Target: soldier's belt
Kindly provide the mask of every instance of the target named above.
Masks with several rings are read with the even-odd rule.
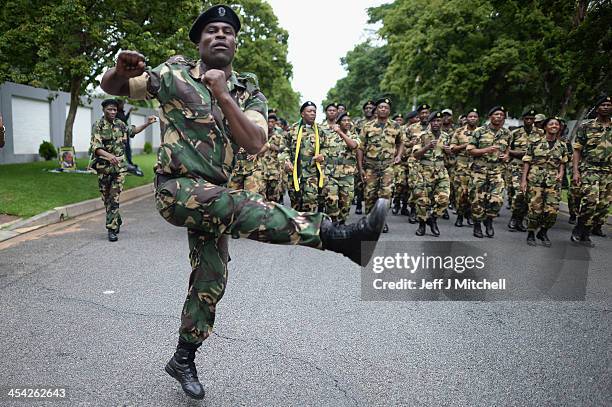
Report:
[[[442,161],[421,160],[420,160],[419,163],[422,165],[438,167],[444,167],[445,163]]]
[[[364,163],[364,166],[368,168],[383,169],[387,168],[393,164],[393,160],[382,161],[378,161],[370,159],[366,159]]]

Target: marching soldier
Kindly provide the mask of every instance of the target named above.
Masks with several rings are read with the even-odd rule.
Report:
[[[268,118],[268,142],[261,158],[262,168],[264,176],[264,195],[267,200],[280,203],[282,204],[282,180],[284,177],[284,173],[279,156],[284,149],[284,137],[282,131],[277,125],[277,116],[273,113],[269,113]]]
[[[595,106],[597,115],[596,119],[586,120],[579,127],[573,147],[574,149],[572,158],[574,183],[579,186],[581,199],[578,214],[577,223],[572,232],[571,241],[580,242],[588,246],[593,246],[590,235],[594,229],[598,235],[603,235],[602,225],[607,216],[608,207],[612,198],[612,125],[611,121],[612,107],[612,97],[606,96],[597,101]]]
[[[392,120],[394,121],[401,126],[405,125],[404,124],[404,118],[402,114],[400,113],[393,115]]]
[[[419,182],[420,170],[418,162],[411,153],[412,149],[422,132],[428,131],[427,130],[431,106],[425,103],[420,105],[416,110],[418,115],[419,121],[408,126],[406,130],[405,143],[405,155],[407,155],[407,166],[406,170],[407,176],[407,190],[406,194],[407,198],[407,203],[403,204],[401,214],[408,214],[410,223],[413,224],[417,222],[416,205],[416,196],[414,192]],[[408,213],[407,205],[411,206]]]
[[[90,166],[97,172],[99,189],[106,209],[106,227],[108,235],[108,240],[112,242],[117,241],[122,221],[119,211],[119,196],[122,191],[127,169],[127,161],[125,157],[126,138],[134,136],[156,121],[156,116],[149,116],[146,123],[137,127],[129,126],[122,121],[116,118],[119,102],[114,99],[107,99],[102,102],[104,116],[92,125],[91,146],[90,144],[91,161]]]
[[[479,114],[477,109],[473,108],[468,113],[466,117],[466,125],[458,129],[453,133],[450,146],[457,159],[455,169],[455,175],[452,182],[452,187],[455,191],[454,195],[455,199],[454,206],[457,211],[457,218],[454,226],[463,227],[463,220],[467,218],[468,224],[471,224],[471,217],[470,198],[469,194],[470,190],[471,171],[470,166],[472,160],[466,149],[469,143],[472,134],[479,124]]]
[[[389,119],[391,108],[391,99],[383,98],[376,101],[376,119],[366,123],[360,135],[360,148],[358,152],[358,164],[364,185],[366,213],[369,213],[377,199],[383,198],[390,199],[393,181],[393,164],[399,162],[403,153],[404,145],[403,131],[397,123]],[[383,234],[389,231],[388,227],[385,223]]]
[[[455,200],[454,191],[452,187],[455,174],[455,170],[457,158],[450,149],[448,153],[444,155],[445,165],[448,173],[450,185],[451,186],[450,191],[449,205],[453,206]],[[453,134],[455,130],[453,119],[453,114],[452,110],[447,108],[447,109],[442,110],[442,122],[441,131],[445,134],[446,146],[449,146]],[[442,217],[444,219],[449,219],[448,209],[445,207]]]
[[[264,189],[263,170],[260,159],[257,154],[248,154],[245,149],[241,147],[235,155],[235,165],[233,169],[228,188],[236,190],[246,190],[250,192],[261,194],[265,193]],[[262,155],[264,152],[260,152]]]
[[[362,107],[363,116],[355,121],[354,125],[355,133],[359,136],[365,124],[374,118],[375,102],[371,100],[367,100]],[[362,215],[362,203],[364,199],[363,189],[364,189],[363,183],[360,172],[356,171],[354,179],[355,197],[356,205],[355,214]]]
[[[494,237],[493,220],[498,214],[503,202],[502,196],[504,187],[503,172],[503,164],[509,158],[507,153],[511,136],[509,131],[503,127],[506,115],[505,107],[501,106],[495,106],[489,110],[488,115],[490,123],[475,130],[472,134],[466,150],[472,157],[471,171],[472,177],[470,188],[472,208],[471,212],[474,223],[474,237],[483,238],[481,223],[485,225],[487,237]]]

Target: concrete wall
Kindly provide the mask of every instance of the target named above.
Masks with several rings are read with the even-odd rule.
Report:
[[[0,112],[3,118],[6,130],[6,143],[4,148],[0,149],[0,163],[18,163],[42,160],[38,155],[39,144],[45,140],[50,141],[57,147],[62,146],[66,118],[68,113],[70,97],[68,93],[47,90],[8,82],[4,82],[0,87]],[[89,146],[92,126],[95,121],[102,117],[101,99],[92,99],[91,103],[85,95],[81,100],[81,104],[78,108],[73,128],[73,143],[78,157],[86,156]],[[134,137],[131,143],[134,154],[141,153],[146,141],[150,142],[156,149],[160,144],[160,131],[159,121]],[[137,112],[132,112],[130,119],[131,125],[138,125],[143,124],[149,115],[158,115],[154,109],[138,108]],[[129,109],[130,105],[126,104],[125,110]]]

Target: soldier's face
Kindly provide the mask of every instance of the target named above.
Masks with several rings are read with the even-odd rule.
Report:
[[[334,121],[338,115],[339,112],[337,108],[333,106],[331,106],[327,108],[326,113],[326,118],[331,121]]]
[[[376,109],[376,113],[379,118],[387,118],[390,114],[390,105],[384,102],[379,104],[378,105]]]
[[[428,109],[424,109],[419,112],[419,119],[421,123],[425,123],[427,120],[430,114],[430,110]]]
[[[374,106],[369,104],[365,106],[363,110],[366,117],[371,117],[373,113],[374,107]]]
[[[600,104],[598,108],[597,109],[597,113],[600,115],[608,117],[612,114],[612,103],[607,101],[601,104]]]
[[[502,111],[498,110],[494,112],[489,117],[491,122],[494,126],[498,126],[502,125],[505,119],[505,113]]]
[[[398,117],[393,120],[400,125],[403,125],[404,124],[404,120],[403,117]]]
[[[560,124],[558,120],[552,119],[551,121],[550,119],[546,125],[546,131],[548,134],[555,135],[559,134],[560,128]]]
[[[269,118],[268,121],[268,129],[270,132],[273,131],[276,126],[277,122],[276,119],[272,118]]]
[[[302,111],[301,116],[303,120],[306,124],[312,125],[314,122],[316,118],[316,108],[312,106],[308,106]]]
[[[524,126],[527,128],[531,128],[533,125],[535,121],[535,116],[525,116],[523,119]]]
[[[107,105],[103,110],[105,118],[110,121],[113,121],[116,117],[117,111],[117,107],[114,105]]]
[[[452,116],[447,114],[444,114],[443,117],[443,123],[444,125],[448,125],[452,123]]]
[[[346,112],[346,107],[342,106],[344,105],[339,105],[337,111],[338,115],[340,115],[342,113]]]
[[[430,121],[430,126],[433,131],[437,131],[440,130],[443,120],[440,118],[434,118],[434,119]]]
[[[419,122],[420,120],[418,116],[416,116],[414,117],[410,119],[409,118],[409,123],[412,124]]]
[[[473,127],[477,126],[479,119],[479,118],[478,114],[474,112],[470,112],[468,115],[466,120],[468,124],[469,125]]]
[[[208,68],[221,69],[226,67],[232,63],[236,49],[236,36],[234,28],[229,24],[221,22],[213,22],[206,25],[202,31],[198,48],[201,59]]]
[[[350,130],[352,123],[350,117],[346,116],[342,118],[342,119],[340,122],[340,126],[344,132]]]

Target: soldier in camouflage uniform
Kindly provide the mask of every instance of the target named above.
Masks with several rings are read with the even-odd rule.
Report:
[[[290,140],[287,146],[288,159],[286,163],[286,167],[290,173],[289,190],[293,208],[300,211],[311,212],[316,212],[320,205],[320,198],[319,191],[324,185],[324,166],[329,130],[325,130],[315,122],[316,116],[316,105],[308,100],[300,108],[301,120],[292,126],[290,133]]]
[[[348,218],[353,194],[353,181],[356,168],[356,150],[359,145],[359,140],[356,135],[349,130],[351,119],[347,111],[338,115],[337,119],[337,123],[332,126],[326,145],[325,174],[326,177],[323,196],[325,197],[325,212],[329,215],[332,220],[344,224]]]
[[[356,120],[354,124],[355,132],[359,137],[365,124],[374,118],[375,102],[369,99],[362,107],[363,112],[364,116]],[[364,195],[363,193],[364,187],[360,172],[357,170],[354,177],[355,201],[356,206],[355,213],[359,215],[362,214],[362,203],[364,199]]]
[[[408,191],[409,160],[412,156],[412,146],[414,145],[409,143],[407,137],[405,137],[404,153],[401,162],[394,165],[394,188],[393,197],[394,195],[392,213],[395,215],[400,214],[405,216],[409,215],[408,208],[408,199],[410,195],[410,191]],[[416,111],[412,111],[405,116],[407,121],[403,126],[405,136],[409,126],[419,121],[418,114]]]
[[[360,148],[358,152],[359,168],[364,183],[365,203],[366,212],[369,213],[378,198],[390,199],[393,185],[393,164],[400,162],[404,146],[404,138],[403,131],[398,124],[389,119],[391,108],[391,99],[383,98],[376,101],[376,119],[366,123],[360,135]],[[384,225],[383,233],[388,233],[388,225]]]
[[[401,215],[409,215],[409,222],[412,224],[417,223],[416,204],[417,206],[415,190],[420,181],[420,168],[418,162],[411,153],[412,149],[422,132],[428,131],[428,120],[430,113],[431,106],[425,103],[420,105],[416,110],[418,114],[419,121],[408,126],[405,130],[405,155],[408,154],[406,170],[406,189],[407,203],[410,207],[409,213],[406,206],[402,208]]]
[[[449,135],[441,131],[443,116],[440,112],[432,112],[429,118],[429,130],[421,133],[413,147],[413,155],[418,162],[421,174],[415,192],[417,199],[417,214],[419,225],[415,235],[422,237],[425,233],[425,225],[429,223],[431,232],[436,237],[440,235],[437,223],[437,218],[441,217],[448,206],[450,191],[450,183],[448,174],[445,164],[445,157],[449,150],[444,148],[444,143],[449,141]]]
[[[194,361],[197,348],[212,333],[217,304],[225,292],[228,269],[228,236],[243,237],[268,243],[301,245],[338,252],[361,264],[371,259],[371,247],[362,247],[361,242],[377,240],[384,224],[386,201],[380,200],[369,216],[352,225],[342,226],[333,224],[326,215],[319,213],[302,213],[275,203],[265,201],[262,196],[243,190],[237,191],[226,188],[236,152],[242,146],[248,154],[257,154],[266,143],[267,123],[267,101],[259,89],[255,75],[238,74],[232,70],[232,62],[236,48],[236,34],[240,28],[240,22],[235,12],[226,6],[218,5],[210,8],[197,18],[188,35],[198,47],[201,61],[191,61],[178,55],[155,68],[146,68],[144,56],[134,51],[121,51],[116,66],[104,74],[101,87],[110,94],[130,96],[135,99],[157,99],[160,104],[164,130],[156,167],[156,204],[161,215],[172,225],[187,227],[192,270],[187,298],[183,308],[177,350],[166,366],[166,372],[178,381],[187,396],[199,399],[204,398],[204,389],[198,379]]]
[[[454,207],[455,197],[454,189],[452,187],[454,179],[457,158],[450,148],[448,148],[445,157],[445,166],[449,175],[450,187],[450,192],[449,205]],[[451,109],[445,109],[441,111],[443,118],[441,131],[446,134],[446,146],[450,147],[450,141],[456,128],[453,121],[453,113]],[[442,218],[445,219],[449,219],[448,209],[445,209]]]
[[[228,188],[236,190],[246,190],[253,193],[264,194],[265,191],[263,169],[261,162],[257,154],[247,154],[246,150],[242,147],[235,153],[235,163],[228,186]]]
[[[470,189],[471,171],[470,166],[472,160],[466,149],[468,145],[473,131],[478,127],[479,121],[479,114],[477,109],[473,108],[468,113],[466,117],[467,120],[466,125],[456,130],[452,135],[450,146],[456,157],[455,174],[452,183],[452,187],[455,191],[454,195],[455,199],[454,206],[457,212],[457,218],[454,226],[462,227],[464,218],[468,220],[468,224],[471,224],[470,196],[469,195]]]
[[[282,203],[282,180],[284,177],[284,170],[281,166],[281,162],[278,156],[285,150],[284,143],[284,137],[281,130],[277,125],[277,118],[275,114],[268,114],[268,142],[265,147],[261,160],[264,177],[264,195],[268,201]]]
[[[572,241],[582,243],[588,246],[592,246],[590,235],[592,231],[597,235],[604,235],[602,228],[603,223],[607,216],[608,207],[612,198],[612,98],[607,96],[600,99],[596,104],[597,119],[583,121],[579,128],[573,145],[574,151],[572,159],[574,183],[580,186],[580,192],[581,198],[577,222],[572,232]]]
[[[537,141],[543,135],[543,131],[533,126],[536,114],[533,109],[526,109],[522,115],[523,125],[514,130],[511,134],[509,154],[510,158],[507,167],[510,173],[509,181],[507,185],[507,192],[508,198],[511,203],[512,215],[508,225],[509,230],[512,232],[516,231],[525,232],[526,230],[523,225],[523,220],[527,213],[527,200],[521,188],[522,173],[524,164],[522,159],[526,151],[528,143]]]
[[[475,130],[472,134],[466,150],[472,157],[471,171],[472,175],[470,189],[472,206],[471,211],[474,224],[474,236],[482,239],[481,221],[485,225],[487,237],[494,237],[493,220],[498,214],[503,202],[503,191],[504,187],[503,172],[503,164],[509,157],[507,153],[511,134],[503,125],[506,115],[504,106],[494,106],[488,113],[490,123]]]
[[[529,138],[525,153],[522,158],[524,165],[521,175],[520,189],[525,195],[528,202],[528,229],[527,244],[536,246],[535,237],[541,240],[544,246],[550,247],[551,243],[546,232],[555,224],[561,196],[561,185],[565,172],[565,165],[568,160],[566,147],[562,141],[558,139],[560,127],[560,118],[547,118],[543,124],[546,135]],[[540,228],[536,236],[534,230]]]
[[[119,103],[114,99],[107,99],[102,102],[104,116],[93,124],[90,146],[91,161],[90,166],[98,173],[98,185],[106,211],[106,227],[109,241],[113,242],[118,240],[118,235],[122,221],[119,211],[119,198],[127,171],[127,162],[125,158],[125,144],[127,139],[134,136],[156,121],[155,115],[148,117],[146,123],[137,127],[129,126],[122,121],[116,118]]]

